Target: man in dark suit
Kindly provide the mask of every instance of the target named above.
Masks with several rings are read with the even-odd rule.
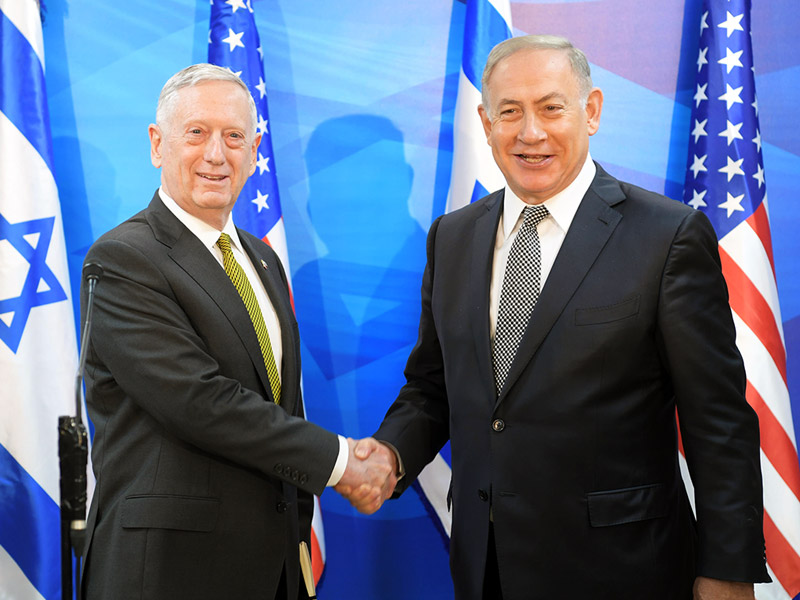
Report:
[[[352,442],[305,421],[300,391],[300,347],[285,274],[278,257],[265,243],[234,225],[230,215],[240,190],[257,165],[256,107],[244,83],[225,69],[198,64],[174,75],[161,90],[155,125],[149,127],[152,163],[161,170],[161,186],[146,209],[98,239],[85,260],[102,265],[104,273],[96,289],[93,330],[88,349],[86,377],[88,410],[95,427],[93,462],[97,483],[89,515],[84,585],[87,599],[293,599],[306,596],[300,583],[299,542],[309,540],[314,495],[339,482],[378,500],[382,490],[394,487],[394,472],[387,462],[354,460]]]
[[[753,599],[753,582],[768,581],[764,558],[758,423],[744,396],[745,380],[713,231],[705,216],[682,204],[615,179],[589,158],[589,137],[598,130],[603,96],[592,84],[585,55],[561,37],[529,36],[505,41],[491,52],[483,77],[483,98],[479,111],[493,155],[506,179],[507,187],[435,221],[429,232],[419,337],[406,366],[407,381],[374,438],[392,445],[405,472],[396,490],[401,493],[449,439],[452,452],[452,512],[451,563],[457,600],[584,598],[618,600]],[[679,472],[675,410],[695,491],[696,520]],[[356,455],[391,454],[387,447],[368,439],[359,443]],[[360,495],[341,486],[357,507]]]

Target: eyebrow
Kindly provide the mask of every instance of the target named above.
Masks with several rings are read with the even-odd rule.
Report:
[[[551,92],[541,97],[534,101],[534,104],[542,104],[554,100],[559,100],[566,103],[568,98],[563,93],[557,92]],[[497,106],[500,107],[511,104],[512,105],[522,105],[524,101],[510,98],[504,98],[499,100]]]

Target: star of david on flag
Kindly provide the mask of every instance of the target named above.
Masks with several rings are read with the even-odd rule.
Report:
[[[60,511],[57,435],[58,416],[74,412],[74,378],[77,365],[77,346],[59,198],[54,175],[44,71],[44,49],[39,8],[37,0],[0,0],[0,204],[0,378],[3,394],[0,404],[0,591],[0,597],[21,600],[61,598]]]
[[[0,212],[0,241],[7,240],[13,248],[23,260],[22,269],[28,268],[19,296],[7,297],[0,293],[0,340],[6,344],[12,352],[16,352],[18,348],[32,309],[35,307],[66,300],[67,296],[57,278],[46,262],[47,255],[53,231],[55,217],[32,220],[11,225]]]
[[[709,217],[717,233],[723,273],[727,282],[739,349],[744,361],[747,378],[746,398],[758,414],[761,433],[761,459],[764,493],[764,529],[767,565],[773,583],[756,585],[756,598],[763,599],[789,599],[800,593],[800,477],[787,382],[786,356],[772,253],[766,186],[752,56],[749,0],[704,0],[702,11],[695,92],[692,101],[691,127],[683,201]]]

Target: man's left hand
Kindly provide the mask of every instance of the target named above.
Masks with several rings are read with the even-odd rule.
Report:
[[[693,590],[694,600],[755,600],[753,584],[749,583],[728,581],[721,580],[704,577],[697,577],[695,581]]]

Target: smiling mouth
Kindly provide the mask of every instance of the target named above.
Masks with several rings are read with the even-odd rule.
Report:
[[[228,177],[225,175],[212,175],[198,174],[200,177],[206,179],[210,181],[214,181],[216,182],[221,181]]]
[[[530,164],[537,164],[541,163],[545,161],[551,157],[551,155],[539,155],[541,154],[534,155],[520,154],[516,154],[517,157]]]

